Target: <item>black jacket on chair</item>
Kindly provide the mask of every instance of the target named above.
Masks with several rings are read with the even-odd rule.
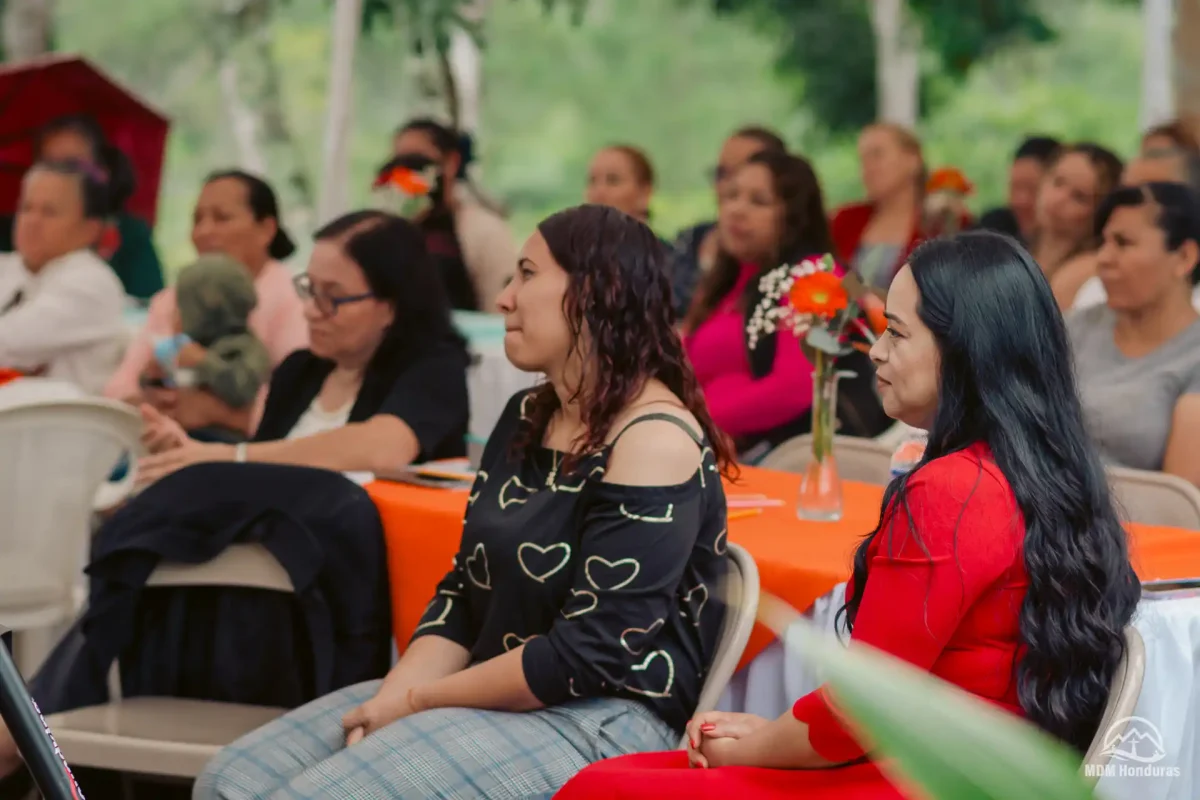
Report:
[[[194,465],[159,481],[111,518],[95,536],[89,567],[90,587],[87,609],[36,676],[30,689],[45,714],[108,701],[107,674],[115,657],[120,660],[124,696],[159,695],[293,708],[338,688],[385,675],[391,662],[391,623],[384,539],[376,508],[365,491],[336,472],[282,465],[215,463]],[[279,560],[295,586],[294,596],[268,590],[224,587],[145,588],[146,581],[160,560],[190,563],[207,561],[235,542],[260,542]]]

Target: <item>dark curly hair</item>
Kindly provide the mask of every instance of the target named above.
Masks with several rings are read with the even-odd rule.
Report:
[[[722,473],[730,474],[735,459],[732,445],[711,419],[674,324],[665,249],[649,226],[613,208],[589,204],[567,209],[544,219],[537,227],[555,260],[569,276],[562,310],[571,331],[573,351],[583,358],[582,380],[576,392],[586,430],[574,448],[576,455],[564,460],[563,470],[568,473],[584,455],[601,450],[618,415],[636,398],[649,379],[660,380],[696,418],[707,437]],[[513,456],[522,458],[528,448],[541,442],[551,417],[561,404],[553,387],[545,383],[529,397],[522,423],[513,441]]]
[[[939,399],[924,458],[911,473],[892,482],[885,492],[878,525],[855,551],[852,592],[841,612],[852,628],[869,578],[868,547],[895,514],[905,513],[913,526],[906,490],[911,477],[932,461],[984,441],[1011,489],[1025,523],[1023,554],[1028,586],[1018,618],[1023,653],[1014,669],[1019,702],[1027,717],[1041,728],[1084,753],[1096,733],[1125,644],[1123,633],[1140,599],[1140,583],[1130,563],[1126,533],[1116,511],[1098,453],[1086,431],[1075,382],[1067,332],[1047,280],[1030,255],[1008,237],[988,232],[972,232],[927,242],[913,251],[908,262],[920,296],[918,316],[935,337],[941,360]]]

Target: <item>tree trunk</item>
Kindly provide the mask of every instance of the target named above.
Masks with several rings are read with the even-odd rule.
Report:
[[[917,125],[919,105],[919,58],[922,44],[921,31],[910,15],[905,0],[873,0],[871,8],[872,24],[875,32],[876,56],[877,115],[879,120],[896,123],[912,129]]]
[[[236,62],[230,54],[225,54],[220,61],[218,69],[219,85],[236,146],[239,166],[248,171],[262,175],[267,174],[267,164],[266,159],[259,145],[257,136],[258,122],[255,114],[244,102],[241,94],[239,70]]]
[[[1143,130],[1171,119],[1175,116],[1175,107],[1172,82],[1172,31],[1174,24],[1174,0],[1142,0],[1143,32],[1143,53],[1140,122]]]
[[[1178,116],[1193,123],[1193,130],[1200,134],[1200,127],[1195,122],[1200,119],[1200,0],[1179,0],[1176,4],[1176,16],[1174,34],[1174,48],[1175,105]]]
[[[459,129],[474,134],[478,132],[481,114],[482,57],[478,44],[469,32],[457,28],[452,33],[449,57],[450,74],[454,83],[455,115]],[[475,25],[482,25],[491,4],[489,0],[474,0],[460,11],[465,20]]]
[[[318,203],[318,221],[323,223],[348,209],[347,169],[349,137],[351,133],[354,60],[362,16],[362,0],[338,0],[334,9],[332,30],[331,65],[329,74],[327,123],[324,140],[320,195]]]
[[[54,0],[5,0],[3,10],[3,44],[5,57],[8,62],[18,62],[31,59],[51,51],[54,13]]]

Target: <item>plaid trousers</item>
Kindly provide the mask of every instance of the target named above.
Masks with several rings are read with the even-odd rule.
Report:
[[[281,800],[294,798],[341,800],[512,798],[549,797],[587,764],[618,755],[675,748],[679,734],[637,701],[615,698],[592,698],[526,713],[451,708],[426,711],[398,721],[349,748],[345,747],[341,717],[374,695],[382,681],[371,681],[343,689],[303,706],[226,747],[209,763],[196,782],[192,800]]]

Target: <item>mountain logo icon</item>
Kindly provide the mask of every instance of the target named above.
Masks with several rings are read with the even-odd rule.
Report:
[[[1116,761],[1124,761],[1145,764],[1155,764],[1167,756],[1161,733],[1153,723],[1141,717],[1134,716],[1117,720],[1107,729],[1103,741],[1104,748],[1102,754]]]

